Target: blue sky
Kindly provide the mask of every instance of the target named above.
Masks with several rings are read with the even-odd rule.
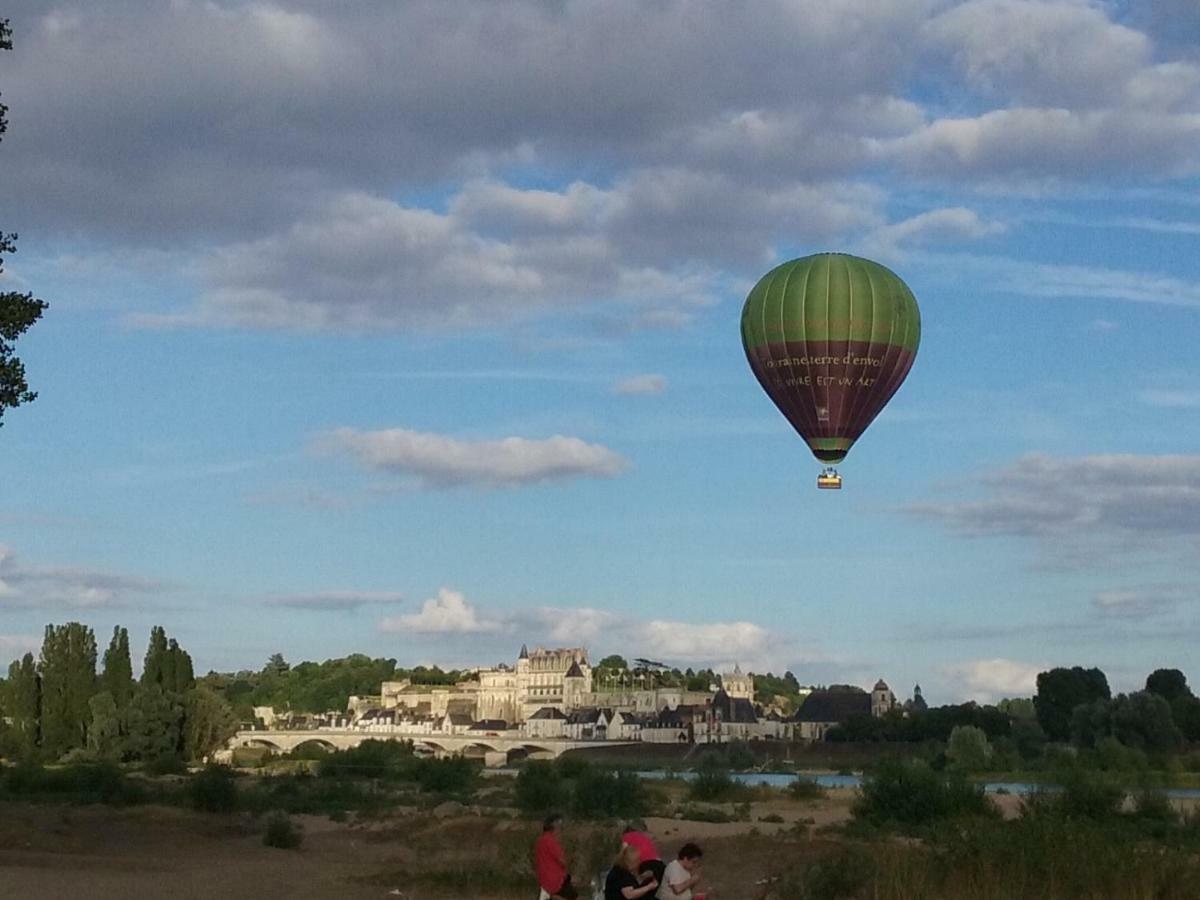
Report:
[[[569,645],[687,664],[793,670],[804,682],[921,683],[934,702],[1029,693],[1037,670],[1053,664],[1099,665],[1125,690],[1158,665],[1189,667],[1200,632],[1200,387],[1200,10],[1186,0],[1129,3],[1023,0],[779,0],[744,9],[705,3],[360,3],[336,12],[318,2],[16,2],[7,4],[17,48],[0,56],[0,89],[12,111],[0,154],[0,225],[21,235],[3,285],[49,299],[51,311],[17,346],[40,399],[6,415],[0,447],[0,656],[35,648],[47,621],[129,626],[138,640],[160,622],[192,652],[200,669],[256,668],[276,650],[292,661],[361,652],[453,666],[510,660],[521,643]],[[815,491],[816,462],[757,386],[742,354],[737,318],[750,285],[777,262],[825,249],[860,253],[890,265],[913,288],[923,313],[923,342],[910,378],[846,460],[842,493]]]

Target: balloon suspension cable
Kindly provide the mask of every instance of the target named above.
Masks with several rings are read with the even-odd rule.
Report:
[[[817,478],[817,486],[820,489],[833,490],[840,490],[842,486],[842,478],[834,467],[825,467]]]

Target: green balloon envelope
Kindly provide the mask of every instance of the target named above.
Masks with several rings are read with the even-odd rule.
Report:
[[[915,296],[896,274],[876,262],[844,254],[824,253],[789,261],[768,272],[750,291],[742,311],[741,332],[747,359],[762,388],[805,441],[818,461],[839,463],[903,383],[915,360],[920,338],[920,315]]]

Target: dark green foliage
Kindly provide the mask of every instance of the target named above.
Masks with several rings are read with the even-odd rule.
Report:
[[[1032,814],[1067,819],[1083,819],[1097,821],[1110,820],[1118,814],[1125,792],[1118,781],[1109,775],[1075,766],[1058,773],[1055,788],[1042,791],[1030,797],[1027,805]]]
[[[649,797],[641,780],[632,772],[614,771],[593,766],[584,761],[562,757],[554,762],[528,761],[518,775],[515,788],[515,803],[523,812],[539,816],[554,810],[570,809],[576,817],[583,819],[627,818],[644,815],[649,803]]]
[[[107,692],[113,699],[117,708],[123,710],[131,699],[135,683],[133,677],[128,635],[127,629],[116,625],[113,631],[113,636],[103,656],[103,669],[100,679],[100,689]]]
[[[571,808],[577,817],[588,819],[627,818],[644,815],[647,803],[647,797],[641,781],[634,773],[623,771],[614,771],[595,768],[583,774],[575,781]]]
[[[1099,700],[1076,707],[1072,717],[1072,740],[1079,747],[1094,747],[1105,737],[1112,736],[1126,746],[1153,752],[1177,750],[1182,742],[1182,735],[1175,725],[1169,703],[1159,695],[1143,691],[1127,695],[1121,694],[1111,700]]]
[[[149,762],[164,756],[179,756],[182,749],[182,729],[184,710],[174,695],[166,693],[158,685],[138,685],[125,712],[125,727],[124,756],[127,760]]]
[[[263,839],[264,845],[281,849],[293,849],[299,847],[303,839],[303,833],[299,826],[294,823],[286,813],[280,812],[270,813],[266,820]]]
[[[880,765],[863,784],[860,797],[853,807],[854,818],[880,825],[896,825],[906,828],[924,826],[942,820],[964,816],[995,815],[994,809],[984,796],[982,787],[970,784],[960,777],[942,775],[920,759],[902,762],[888,762]]]
[[[181,648],[175,638],[168,639],[164,629],[160,626],[152,627],[144,664],[141,684],[145,686],[155,685],[170,693],[181,694],[192,688],[195,684],[192,661],[189,654]]]
[[[188,787],[188,791],[193,808],[199,811],[215,813],[227,813],[235,811],[238,807],[238,793],[233,774],[227,767],[209,765],[192,777]]]
[[[119,759],[123,750],[120,713],[112,695],[106,690],[92,696],[89,701],[89,707],[91,718],[88,737],[90,750],[100,757]]]
[[[688,797],[692,800],[706,802],[725,802],[739,799],[746,794],[745,786],[731,778],[728,772],[716,767],[708,767],[699,771],[689,785]]]
[[[528,814],[543,815],[566,807],[569,799],[569,785],[560,774],[559,767],[551,762],[534,760],[526,763],[516,777],[515,788],[515,802],[518,808]]]
[[[317,663],[308,661],[290,667],[280,654],[274,654],[260,672],[241,672],[234,674],[210,673],[200,680],[208,687],[221,693],[243,719],[248,720],[252,706],[268,706],[300,712],[316,713],[345,709],[350,695],[378,695],[381,682],[399,680],[407,676],[416,683],[454,684],[459,680],[459,673],[446,673],[439,669],[397,670],[395,659],[374,659],[362,654]]]
[[[460,756],[441,759],[417,759],[414,773],[416,781],[424,791],[440,794],[468,794],[476,784],[479,774],[479,764]]]
[[[43,754],[49,759],[56,759],[71,750],[86,747],[91,717],[89,702],[96,689],[96,672],[97,648],[94,634],[91,629],[77,622],[71,622],[61,626],[47,625],[39,662],[41,698],[41,744]]]
[[[160,687],[164,684],[166,659],[168,651],[168,645],[165,630],[160,626],[153,626],[151,632],[144,660],[141,682],[143,686],[155,685]]]
[[[800,884],[793,887],[804,900],[851,900],[858,897],[875,879],[877,866],[875,858],[862,847],[853,846],[843,848],[807,867],[799,878]]]
[[[1170,704],[1179,698],[1193,695],[1187,683],[1186,677],[1179,669],[1157,669],[1146,678],[1145,691],[1160,696]]]
[[[27,800],[48,800],[81,804],[102,803],[112,805],[123,805],[141,802],[144,798],[144,791],[126,778],[119,767],[111,763],[75,764],[50,768],[26,762],[6,770],[1,783],[4,795]]]
[[[417,762],[411,742],[368,739],[351,749],[331,752],[318,764],[317,772],[320,777],[355,777],[360,778],[406,780],[414,771]]]
[[[866,714],[852,717],[842,724],[830,730],[826,739],[834,743],[855,742],[880,742],[921,743],[931,741],[947,742],[955,727],[974,727],[980,729],[991,740],[1011,735],[1012,721],[1008,714],[992,706],[981,706],[973,702],[962,704],[928,708],[923,711],[913,711],[906,717],[900,709],[879,718]]]
[[[184,759],[201,761],[220,747],[237,731],[237,723],[227,702],[214,691],[199,685],[185,694],[184,711],[183,746]]]
[[[40,743],[41,705],[41,684],[32,653],[26,653],[20,661],[14,661],[9,667],[6,714],[12,718],[13,742],[18,756],[29,756],[35,753]]]
[[[1098,668],[1086,669],[1079,667],[1067,668],[1059,667],[1039,674],[1037,678],[1037,693],[1033,699],[1038,721],[1048,738],[1054,741],[1066,741],[1071,738],[1072,718],[1075,708],[1082,704],[1089,704],[1099,700],[1107,701],[1112,697],[1106,677]]]
[[[812,800],[819,799],[825,796],[825,789],[814,780],[807,778],[797,778],[788,785],[787,791],[789,796],[797,800]]]

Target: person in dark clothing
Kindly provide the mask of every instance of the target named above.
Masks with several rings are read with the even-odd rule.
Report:
[[[623,844],[606,879],[604,891],[604,900],[638,900],[643,897],[652,896],[658,887],[658,881],[649,873],[638,874],[640,856],[636,848],[628,844]]]

